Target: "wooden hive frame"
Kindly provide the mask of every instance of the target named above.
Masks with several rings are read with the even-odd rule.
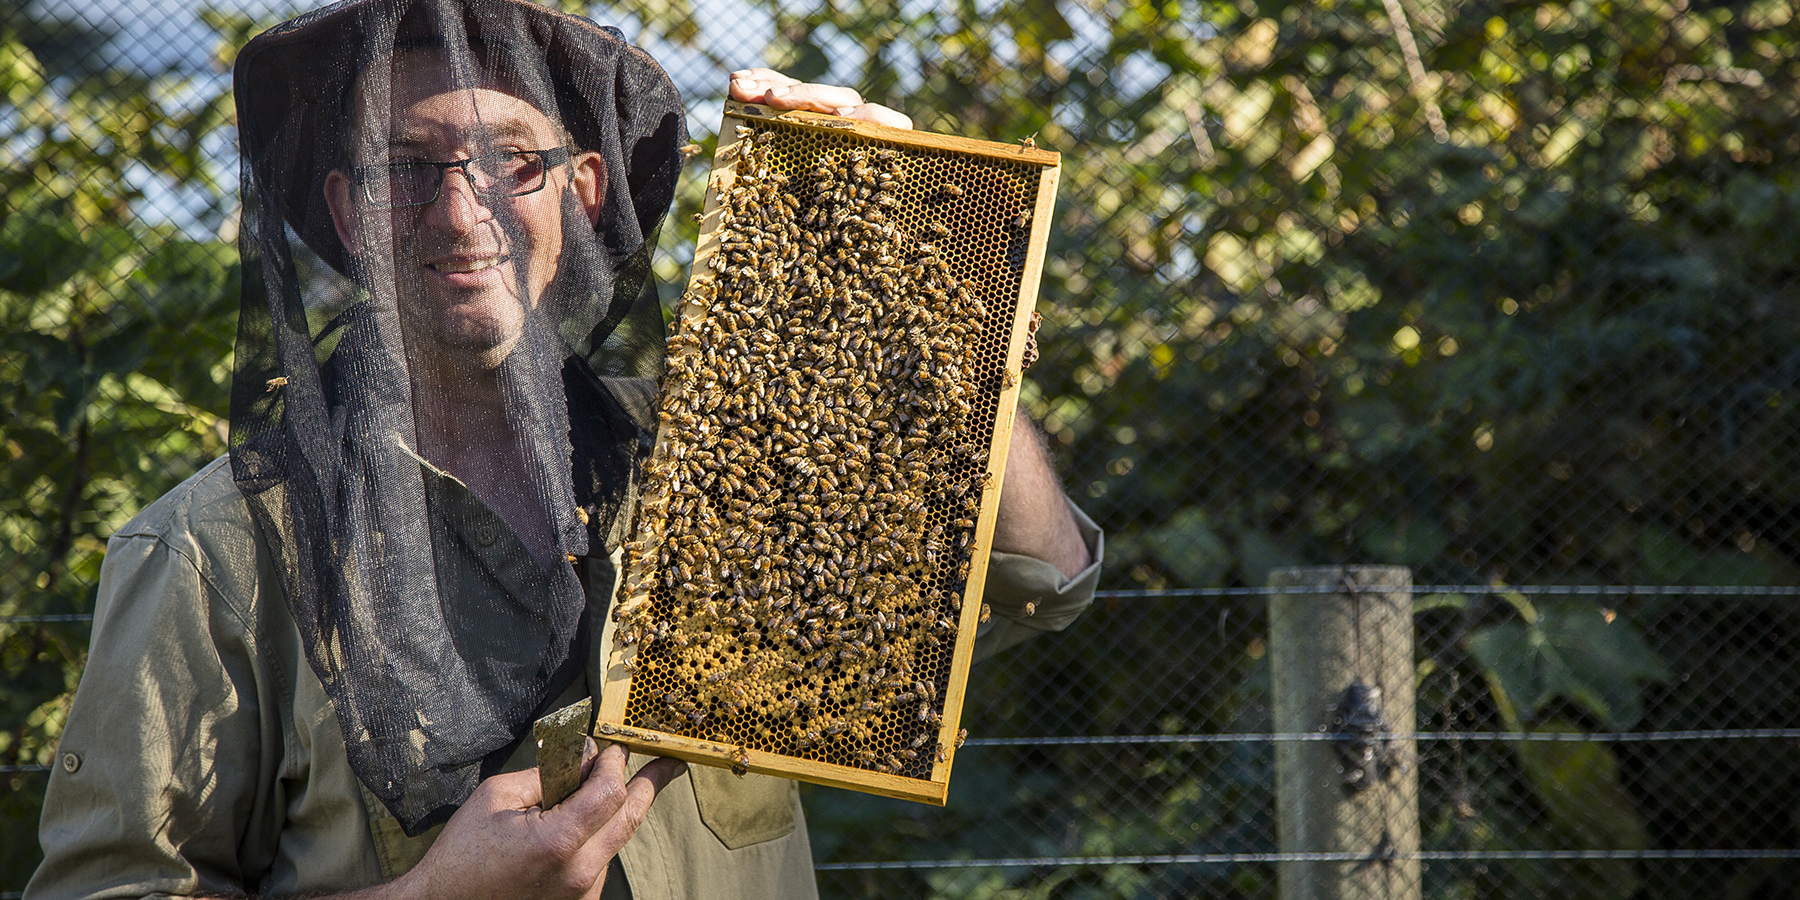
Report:
[[[728,103],[709,182],[693,269],[670,346],[657,443],[648,464],[634,536],[626,545],[618,594],[602,636],[606,660],[594,735],[647,753],[942,805],[945,801],[976,630],[988,613],[980,603],[1060,165],[1054,152],[898,129],[829,116]]]

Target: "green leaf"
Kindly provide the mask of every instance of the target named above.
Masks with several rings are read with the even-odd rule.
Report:
[[[1265,584],[1268,572],[1272,569],[1305,564],[1309,562],[1299,552],[1279,538],[1261,529],[1248,529],[1240,532],[1238,544],[1241,577],[1249,584]]]
[[[97,374],[85,367],[78,370],[63,382],[64,393],[52,405],[52,414],[56,429],[64,435],[72,435],[79,420],[83,418],[98,386],[99,380]]]
[[[1403,515],[1368,531],[1361,539],[1361,546],[1372,563],[1424,566],[1435,560],[1449,544],[1449,535],[1435,517],[1428,515]]]
[[[1702,553],[1697,551],[1675,532],[1664,528],[1651,526],[1644,528],[1639,538],[1640,563],[1650,578],[1663,583],[1706,585],[1769,584],[1771,573],[1769,567],[1753,556],[1743,553],[1721,552]]]
[[[1611,728],[1631,728],[1643,714],[1639,681],[1666,682],[1670,676],[1665,665],[1627,621],[1590,606],[1567,603],[1539,604],[1537,622],[1527,624],[1514,619],[1474,630],[1466,640],[1470,651],[1516,706],[1522,719],[1528,721],[1551,700],[1559,698],[1583,707]]]
[[[1177,514],[1172,520],[1146,534],[1144,540],[1146,547],[1186,585],[1192,587],[1216,585],[1222,583],[1233,562],[1229,547],[1210,526],[1208,517],[1203,509],[1189,508]]]
[[[1404,451],[1413,443],[1415,430],[1400,407],[1390,401],[1379,399],[1348,399],[1340,406],[1337,424],[1343,436],[1359,456],[1368,461],[1378,461]]]
[[[23,106],[32,98],[44,91],[44,74],[36,58],[27,47],[13,40],[0,40],[0,98],[15,107]]]
[[[88,239],[74,221],[67,217],[51,214],[11,216],[0,230],[0,252],[17,259],[19,264],[0,277],[0,289],[31,295],[39,294],[64,284],[76,275],[91,260]]]
[[[131,275],[131,284],[147,315],[157,323],[178,324],[191,321],[194,315],[207,312],[223,301],[235,301],[235,284],[232,276],[237,261],[235,247],[219,242],[166,241],[151,252]]]
[[[1056,0],[1022,0],[1016,21],[1017,33],[1022,42],[1028,41],[1042,48],[1053,42],[1071,40],[1074,36],[1073,29],[1060,11]]]
[[[139,368],[154,348],[164,350],[168,348],[153,346],[152,333],[145,329],[137,328],[122,328],[95,342],[91,350],[91,361],[97,377],[101,373],[122,374]]]
[[[1643,850],[1649,845],[1644,818],[1622,783],[1618,763],[1610,747],[1587,741],[1550,742],[1536,741],[1514,741],[1511,745],[1538,800],[1544,805],[1560,845],[1599,850]],[[1589,862],[1571,868],[1570,875],[1582,885],[1573,895],[1596,898],[1629,898],[1640,887],[1633,863],[1623,860]],[[1553,720],[1533,729],[1539,732],[1573,732],[1579,730],[1569,723]]]
[[[82,359],[66,341],[54,335],[41,331],[20,330],[0,335],[0,347],[8,356],[21,361],[21,385],[30,393],[42,392],[53,385],[61,384],[82,367]]]

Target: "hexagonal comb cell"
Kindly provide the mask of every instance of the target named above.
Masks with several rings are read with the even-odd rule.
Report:
[[[1024,340],[1045,236],[1057,155],[806,116],[729,109],[692,277],[669,346],[658,443],[646,470],[635,537],[625,545],[624,584],[608,630],[613,644],[600,730],[654,752],[942,803],[974,632]]]

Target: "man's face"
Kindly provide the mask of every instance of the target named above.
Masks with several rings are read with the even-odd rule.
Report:
[[[551,166],[542,190],[516,197],[479,196],[463,170],[445,170],[436,200],[424,205],[389,209],[370,208],[359,182],[342,173],[334,173],[327,189],[342,240],[364,256],[364,270],[379,279],[388,275],[380,257],[391,252],[393,290],[410,349],[488,369],[502,362],[521,336],[527,308],[535,304],[555,275],[563,244],[563,204],[573,167],[581,201],[588,204],[596,194],[589,180],[598,158],[578,154],[574,166]],[[373,126],[357,143],[355,166],[366,167],[411,161],[452,162],[496,153],[559,148],[564,142],[552,121],[531,103],[491,86],[454,89],[444,59],[434,53],[409,53],[395,58],[391,111],[385,125],[359,108],[358,119]]]

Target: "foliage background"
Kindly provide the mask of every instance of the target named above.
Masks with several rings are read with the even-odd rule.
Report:
[[[1702,730],[1796,727],[1795,595],[1743,590],[1800,586],[1800,317],[1796,313],[1799,28],[1791,2],[1463,0],[963,0],[949,4],[851,0],[696,7],[685,0],[630,0],[611,10],[564,3],[648,37],[690,95],[694,129],[710,151],[724,71],[757,63],[852,84],[930,128],[1009,142],[1029,134],[1066,160],[1043,292],[1043,358],[1029,374],[1024,402],[1050,434],[1072,495],[1108,530],[1107,597],[1083,623],[983,666],[969,716],[979,742],[961,755],[949,808],[929,810],[832,790],[807,793],[822,889],[832,896],[1272,896],[1271,865],[1107,862],[1118,855],[1272,852],[1272,758],[1267,741],[1031,747],[1008,738],[1268,732],[1264,599],[1254,595],[1186,597],[1178,589],[1260,586],[1271,566],[1347,562],[1410,565],[1417,583],[1464,587],[1417,597],[1420,727],[1439,730]],[[104,539],[140,507],[220,452],[236,294],[229,56],[268,14],[207,13],[211,34],[156,70],[108,54],[117,20],[31,4],[0,15],[0,603],[0,855],[0,892],[19,889],[35,864],[35,809],[83,653]],[[1800,798],[1786,740],[1711,739],[1622,743],[1427,742],[1420,747],[1426,848],[1471,853],[1424,869],[1432,896],[1769,896],[1800,882],[1794,862],[1754,851],[1800,845]],[[1732,849],[1748,859],[1483,862],[1483,851]],[[702,180],[689,178],[665,236],[664,282],[683,278]],[[1686,586],[1662,596],[1519,593],[1529,585]],[[1024,857],[1064,862],[882,870],[836,864]]]

